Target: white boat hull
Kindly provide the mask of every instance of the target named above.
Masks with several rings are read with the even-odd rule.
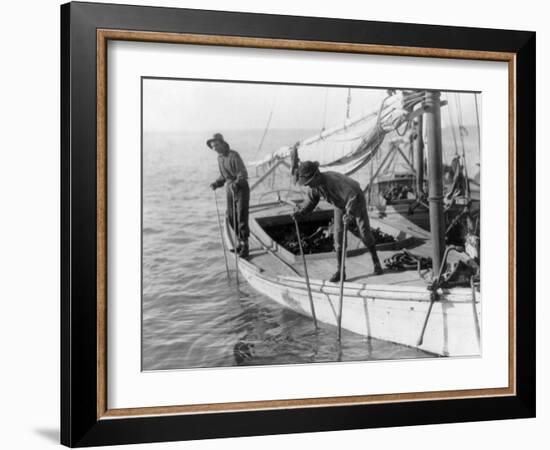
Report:
[[[375,285],[346,282],[344,286],[342,328],[358,334],[416,348],[442,356],[477,356],[481,355],[480,326],[481,320],[480,295],[477,291],[473,300],[471,290],[467,288],[455,288],[438,292],[438,298],[433,304],[424,333],[422,332],[431,302],[430,292],[426,287],[386,285]],[[269,276],[259,268],[247,261],[239,258],[239,271],[249,284],[257,291],[269,297],[281,305],[306,316],[312,317],[306,281],[302,278],[294,277]],[[326,324],[337,326],[339,306],[339,284],[319,280],[310,280],[311,291],[317,319]],[[231,242],[226,232],[226,239]]]

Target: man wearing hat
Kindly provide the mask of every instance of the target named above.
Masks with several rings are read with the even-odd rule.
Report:
[[[228,144],[220,133],[215,133],[212,138],[207,140],[207,146],[218,153],[218,165],[221,176],[209,185],[214,190],[226,184],[227,202],[227,213],[229,221],[236,231],[240,241],[236,246],[236,250],[241,257],[247,257],[249,252],[248,240],[249,236],[248,220],[250,191],[247,179],[248,177],[246,168],[239,154],[230,148]],[[233,223],[234,217],[234,206],[236,213],[236,224]]]
[[[292,215],[296,220],[312,212],[322,198],[334,206],[334,245],[339,268],[328,281],[335,282],[340,280],[342,253],[343,220],[349,225],[351,221],[355,220],[361,239],[370,252],[374,267],[374,273],[378,275],[383,272],[377,253],[374,239],[370,227],[365,198],[358,182],[347,176],[336,172],[329,171],[320,173],[318,162],[305,161],[299,165],[297,176],[298,184],[310,187],[306,203]],[[346,276],[344,267],[344,280]]]

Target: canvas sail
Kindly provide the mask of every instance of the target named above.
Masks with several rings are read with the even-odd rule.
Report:
[[[340,125],[323,130],[319,133],[296,144],[300,160],[314,160],[319,162],[321,168],[349,175],[361,168],[371,160],[378,150],[387,134],[407,122],[412,111],[411,102],[411,96],[417,97],[419,93],[404,93],[400,91],[391,94],[375,109],[366,114],[347,119]],[[256,173],[260,173],[273,166],[276,162],[290,158],[294,146],[285,146],[270,154],[260,161],[255,162],[249,165],[256,169]]]

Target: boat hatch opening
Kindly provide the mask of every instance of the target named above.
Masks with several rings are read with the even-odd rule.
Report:
[[[259,217],[255,219],[257,226],[256,233],[263,244],[273,249],[286,261],[291,263],[298,262],[300,255],[295,225],[289,213],[275,216]],[[300,220],[299,225],[304,253],[308,259],[315,259],[334,258],[333,227],[333,209],[318,210]],[[397,230],[390,227],[379,228],[371,223],[371,229],[377,241],[377,249],[400,249],[408,244],[410,236],[404,235]],[[353,256],[361,254],[367,251],[359,236],[354,222],[348,235],[348,256]]]

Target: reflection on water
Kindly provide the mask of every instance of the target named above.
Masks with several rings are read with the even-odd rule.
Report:
[[[217,176],[216,155],[204,145],[204,136],[196,134],[184,135],[145,134],[143,151],[143,229],[142,366],[144,370],[175,369],[245,365],[259,365],[425,357],[422,352],[398,345],[370,339],[344,331],[341,347],[337,340],[335,328],[324,324],[315,332],[312,320],[280,306],[268,298],[254,291],[241,280],[240,290],[247,295],[238,295],[234,281],[235,273],[231,272],[232,283],[228,284],[219,234],[213,192],[207,187]],[[253,159],[255,145],[260,140],[255,132],[226,133],[228,140],[246,161]],[[265,148],[274,148],[303,136],[303,130],[272,133]]]

